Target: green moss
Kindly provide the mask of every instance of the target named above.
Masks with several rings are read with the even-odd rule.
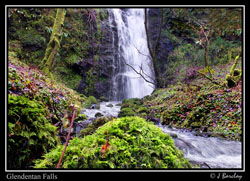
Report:
[[[86,78],[85,83],[86,81],[86,86],[84,91],[86,95],[94,95],[94,92],[96,88],[97,76],[93,74],[93,68],[92,68],[88,70],[86,74]]]
[[[118,117],[134,116],[137,114],[131,109],[132,108],[127,107],[122,109],[121,110],[118,115]]]
[[[49,74],[54,67],[55,62],[55,58],[58,52],[60,47],[60,43],[62,34],[62,30],[64,22],[66,12],[64,8],[58,8],[57,11],[56,18],[53,27],[53,31],[52,31],[49,43],[48,43],[44,58],[43,59],[40,66],[45,73]]]
[[[53,73],[55,78],[56,79],[61,82],[65,84],[68,87],[72,89],[77,90],[77,89],[82,78],[83,77],[76,72],[70,68],[66,65],[64,64],[60,64],[62,65],[57,65],[57,67],[55,68]]]
[[[32,165],[32,161],[35,159],[40,158],[42,154],[46,152],[50,149],[56,146],[58,140],[55,133],[56,129],[50,122],[46,117],[46,111],[44,107],[36,101],[32,101],[22,96],[10,95],[9,93],[8,98],[8,167],[13,169],[16,168],[27,168]]]
[[[108,102],[108,98],[107,98],[103,96],[101,96],[100,99],[100,101],[104,102]]]
[[[103,125],[109,121],[111,121],[113,118],[106,117],[102,116],[103,117],[99,117],[95,119],[92,123],[87,126],[87,127],[80,131],[80,136],[82,137],[84,136],[93,134],[99,127]]]
[[[89,107],[93,104],[97,104],[98,103],[95,97],[94,96],[90,96],[86,99],[85,104],[85,108],[91,108]]]
[[[78,114],[76,118],[75,117],[75,122],[79,122],[87,120],[87,116],[84,114]]]
[[[127,117],[110,121],[98,129],[94,134],[86,136],[82,139],[76,138],[70,141],[62,162],[62,168],[101,168],[103,169],[122,168],[191,168],[190,163],[184,157],[182,152],[176,148],[172,139],[169,135],[164,133],[152,123],[147,122],[143,119],[138,117]],[[35,168],[55,168],[63,149],[62,145],[58,147],[45,155],[44,159],[36,160]],[[110,145],[106,151],[101,152],[102,147],[105,143],[107,138]]]
[[[202,122],[192,122],[190,126],[193,128],[200,128],[202,126]]]
[[[140,108],[135,112],[140,113],[148,113],[149,111],[147,107],[143,106],[142,107],[138,107]]]

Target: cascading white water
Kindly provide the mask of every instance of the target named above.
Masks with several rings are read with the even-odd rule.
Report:
[[[185,132],[181,130],[175,129],[170,129],[160,124],[158,125],[162,130],[164,132],[170,134],[174,134],[178,137],[174,139],[175,145],[183,151],[185,157],[189,159],[193,163],[197,163],[202,165],[205,169],[207,166],[202,164],[206,163],[212,168],[242,168],[242,146],[241,142],[237,141],[228,141],[213,137],[207,137],[195,136],[194,133],[189,132]]]
[[[118,55],[116,59],[114,59],[114,65],[116,65],[116,70],[113,76],[112,94],[110,99],[114,100],[119,101],[126,98],[141,98],[147,95],[151,94],[154,89],[154,85],[147,82],[130,67],[131,66],[138,72],[142,73],[147,80],[154,83],[154,73],[147,44],[147,39],[145,30],[144,19],[144,9],[128,9],[124,10],[120,9],[110,9],[110,13],[112,14],[112,18],[110,18],[110,21],[114,21],[117,27],[118,43]]]

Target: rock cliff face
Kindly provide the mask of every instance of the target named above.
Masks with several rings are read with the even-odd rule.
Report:
[[[163,77],[164,73],[166,69],[166,66],[168,62],[168,57],[171,52],[173,49],[173,45],[172,43],[167,36],[164,30],[168,29],[167,28],[167,24],[164,16],[162,27],[162,31],[159,42],[159,46],[156,53],[157,63],[159,71],[161,77]],[[148,11],[148,26],[150,42],[151,47],[154,47],[159,33],[160,28],[161,8],[149,8]],[[167,84],[167,82],[164,83]]]
[[[117,51],[118,47],[116,46],[118,41],[117,31],[116,26],[114,23],[110,23],[109,19],[110,17],[109,11],[106,9],[102,11],[107,15],[107,18],[101,20],[101,30],[102,36],[98,51],[98,60],[94,62],[91,59],[87,60],[81,60],[81,61],[77,63],[77,65],[81,71],[82,77],[82,79],[79,84],[78,88],[78,92],[83,93],[87,86],[86,81],[87,77],[86,72],[88,72],[93,66],[94,70],[93,73],[96,77],[96,81],[94,81],[94,85],[95,89],[93,93],[95,97],[99,98],[99,97],[103,96],[107,98],[109,98],[110,92],[112,91],[112,87],[111,80],[115,70],[115,64],[114,60],[117,55]]]

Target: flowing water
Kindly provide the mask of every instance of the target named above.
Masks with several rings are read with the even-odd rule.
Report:
[[[150,82],[154,82],[154,72],[152,68],[152,64],[147,45],[147,41],[144,22],[144,9],[118,9],[114,8],[109,10],[110,14],[110,18],[109,20],[111,24],[114,23],[117,29],[118,43],[118,56],[114,58],[114,62],[115,68],[112,81],[113,82],[110,100],[122,101],[122,99],[135,98],[141,98],[147,95],[151,94],[154,89],[154,85],[147,82],[138,74],[137,75],[136,71],[140,73]],[[133,68],[136,70],[134,72]]]
[[[211,168],[241,168],[241,162],[242,164],[241,155],[242,155],[241,150],[241,142],[237,141],[229,141],[218,138],[213,137],[209,137],[195,136],[194,133],[187,131],[175,129],[171,129],[166,126],[158,125],[162,130],[162,131],[171,135],[175,135],[174,141],[176,146],[184,152],[185,158],[188,158],[192,163],[196,163],[201,165],[205,168],[209,166]]]
[[[117,101],[114,101],[110,102],[101,102],[100,105],[100,109],[94,109],[96,108],[90,109],[85,109],[81,112],[84,114],[88,117],[88,120],[92,120],[95,119],[95,115],[98,113],[102,114],[104,116],[117,117],[120,111],[121,105],[120,107],[121,102]]]

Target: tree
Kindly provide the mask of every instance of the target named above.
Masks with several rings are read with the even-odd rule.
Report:
[[[51,78],[52,76],[51,72],[53,69],[54,65],[56,61],[56,56],[58,52],[60,47],[60,43],[62,35],[62,33],[64,22],[66,11],[64,8],[58,8],[57,10],[56,17],[54,23],[52,32],[49,43],[48,44],[46,50],[45,55],[40,65],[40,68],[46,73],[50,75]]]

